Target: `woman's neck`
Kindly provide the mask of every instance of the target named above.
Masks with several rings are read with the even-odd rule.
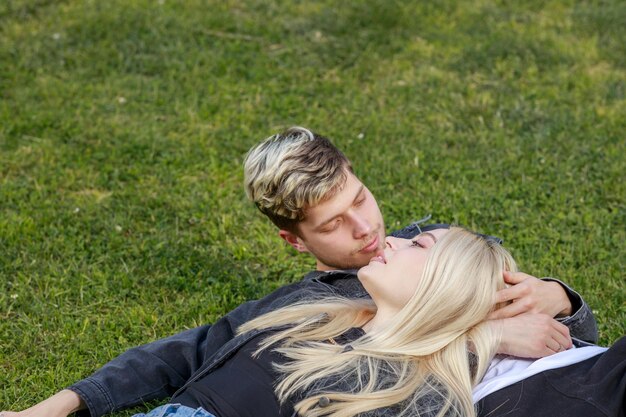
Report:
[[[365,333],[370,333],[375,332],[383,328],[388,324],[390,320],[395,314],[390,314],[383,311],[379,309],[373,317],[363,325],[361,327]]]

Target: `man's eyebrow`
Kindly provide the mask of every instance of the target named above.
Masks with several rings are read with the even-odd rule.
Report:
[[[437,239],[432,233],[428,232],[423,232],[414,236],[412,239],[416,239],[421,236],[424,235],[428,235],[436,244],[437,240]]]
[[[336,214],[331,217],[323,221],[318,225],[314,227],[314,230],[317,231],[322,228],[327,224],[333,221],[335,218],[339,216],[339,214]],[[360,196],[363,192],[365,188],[364,184],[361,184],[351,204],[354,205],[356,201]]]

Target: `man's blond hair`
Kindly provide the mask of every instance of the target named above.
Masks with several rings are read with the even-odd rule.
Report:
[[[266,216],[279,228],[298,234],[298,223],[305,219],[307,209],[328,200],[341,190],[347,179],[347,174],[352,171],[350,160],[327,139],[302,127],[291,127],[283,132],[269,137],[249,151],[244,162],[244,183],[247,195]]]

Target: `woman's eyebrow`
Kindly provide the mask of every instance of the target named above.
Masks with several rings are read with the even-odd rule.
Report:
[[[437,239],[432,233],[428,232],[423,232],[414,236],[412,239],[415,239],[421,236],[426,235],[430,237],[436,244],[437,240]]]

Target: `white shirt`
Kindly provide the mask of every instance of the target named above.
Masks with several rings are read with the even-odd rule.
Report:
[[[496,355],[490,365],[482,380],[473,390],[473,398],[474,404],[491,393],[537,374],[543,371],[563,367],[580,362],[605,352],[608,348],[593,346],[574,348],[545,357],[537,360],[533,359],[526,359],[503,355]]]

